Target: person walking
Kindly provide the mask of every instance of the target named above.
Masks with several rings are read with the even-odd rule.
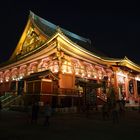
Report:
[[[118,102],[117,102],[113,104],[112,109],[112,120],[114,124],[117,123],[119,123],[119,106]]]
[[[102,116],[103,120],[108,120],[109,118],[109,110],[108,103],[104,103],[102,107]]]
[[[52,109],[49,103],[47,101],[45,108],[45,117],[44,126],[49,126],[50,124],[50,118],[52,114]]]

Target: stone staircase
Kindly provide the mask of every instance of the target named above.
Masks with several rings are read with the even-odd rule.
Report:
[[[11,106],[15,104],[19,104],[21,101],[22,96],[20,95],[15,95],[12,93],[7,93],[7,94],[0,96],[0,99],[2,106],[3,109],[7,109],[11,107]]]

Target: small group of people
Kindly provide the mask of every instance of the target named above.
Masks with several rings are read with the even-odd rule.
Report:
[[[115,102],[114,102],[111,104],[107,103],[109,102],[104,103],[104,105],[102,107],[102,114],[103,120],[108,120],[111,116],[113,123],[118,123],[119,121],[120,116],[124,116],[125,110],[125,104],[123,100],[119,100]]]
[[[40,109],[39,102],[33,102],[31,109],[31,122],[32,124],[36,124],[38,120]],[[49,126],[50,125],[50,121],[49,121],[52,114],[52,109],[50,104],[49,103],[48,101],[44,106],[44,126]]]

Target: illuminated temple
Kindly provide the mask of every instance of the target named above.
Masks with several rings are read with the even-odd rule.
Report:
[[[31,11],[26,25],[26,26],[20,39],[13,53],[7,62],[0,65],[0,93],[1,97],[7,94],[7,93],[14,96],[21,96],[27,99],[31,102],[37,100],[44,103],[49,102],[55,107],[59,106],[66,107],[76,106],[80,103],[81,105],[90,102],[95,101],[92,94],[96,94],[98,104],[105,102],[110,95],[110,89],[113,88],[114,90],[116,100],[123,98],[130,103],[137,103],[140,92],[140,67],[126,57],[121,59],[115,58],[111,58],[104,56],[97,52],[93,50],[92,52],[88,50],[91,46],[90,40],[80,36],[67,30],[60,27],[36,15]],[[91,95],[92,89],[94,89],[94,91]]]

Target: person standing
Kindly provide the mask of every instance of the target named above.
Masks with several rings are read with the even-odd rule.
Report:
[[[2,105],[1,99],[0,101],[0,117],[1,119],[1,115]]]
[[[117,123],[119,123],[119,107],[120,109],[118,102],[117,102],[113,104],[112,109],[112,120],[114,124]]]
[[[32,108],[32,114],[31,119],[31,123],[37,123],[39,110],[39,106],[38,102],[34,102],[36,103],[33,103]]]
[[[44,126],[49,126],[50,124],[50,118],[52,114],[52,109],[49,103],[47,101],[45,109],[45,119]]]
[[[0,112],[2,109],[2,103],[0,99]]]
[[[109,110],[108,103],[104,103],[102,107],[102,116],[103,120],[108,120],[109,118]]]

